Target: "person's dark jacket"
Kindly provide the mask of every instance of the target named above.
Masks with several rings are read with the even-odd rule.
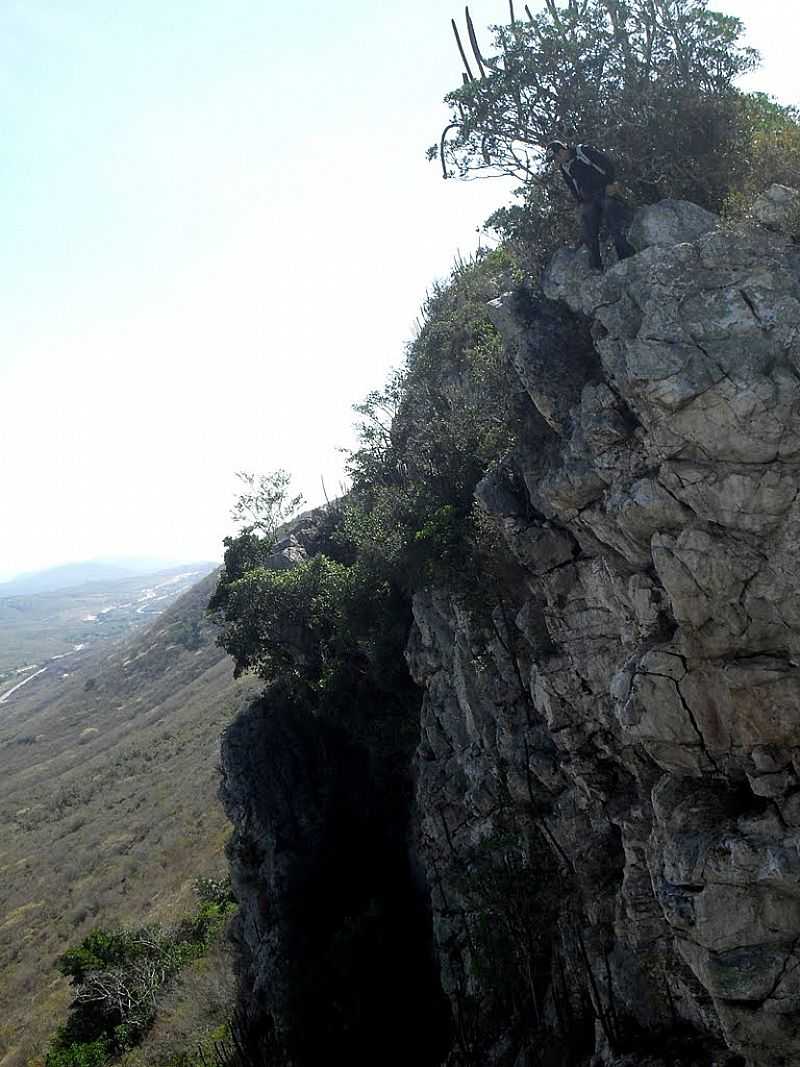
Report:
[[[559,167],[564,180],[577,202],[585,202],[591,200],[596,195],[603,192],[607,186],[615,181],[615,172],[613,163],[607,155],[589,145],[580,144],[574,146],[569,160]]]

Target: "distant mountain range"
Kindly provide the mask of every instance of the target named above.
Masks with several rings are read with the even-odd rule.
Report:
[[[205,575],[219,569],[215,563],[194,563],[120,577],[125,569],[114,564],[109,577],[101,578],[96,562],[91,565],[72,565],[41,574],[43,579],[55,572],[59,588],[21,592],[21,582],[0,586],[0,704],[6,703],[7,690],[25,679],[17,675],[47,666],[52,660],[73,654],[75,650],[111,644],[151,621]],[[84,580],[76,585],[63,586],[65,570]]]
[[[158,572],[182,566],[172,561],[148,559],[124,558],[120,559],[106,559],[69,563],[39,571],[23,573],[8,581],[0,582],[0,598],[54,591],[80,586],[90,582],[101,581],[106,582]],[[197,566],[209,570],[218,565],[205,561]]]

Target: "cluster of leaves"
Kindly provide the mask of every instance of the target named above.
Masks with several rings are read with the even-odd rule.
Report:
[[[235,659],[237,672],[252,670],[269,682],[278,678],[297,694],[331,693],[344,673],[348,678],[368,670],[370,654],[382,622],[377,616],[387,610],[393,594],[387,583],[373,584],[360,563],[348,565],[320,554],[285,571],[259,566],[230,581],[223,576],[224,618],[220,633],[221,643]]]
[[[751,94],[740,98],[738,115],[740,145],[744,163],[727,193],[723,205],[723,214],[734,218],[746,215],[757,195],[775,182],[800,189],[800,109],[779,104],[764,94]],[[800,237],[800,225],[796,233]]]
[[[232,518],[245,533],[257,532],[261,538],[271,543],[276,541],[279,528],[304,505],[302,493],[290,498],[289,491],[291,477],[285,470],[280,469],[269,474],[257,475],[251,472],[237,472],[237,476],[244,487],[237,500],[232,511]]]
[[[546,0],[543,8],[523,21],[513,18],[509,25],[493,27],[492,54],[483,55],[467,11],[472,58],[457,39],[465,67],[462,86],[446,97],[451,116],[439,145],[429,149],[429,158],[439,157],[446,176],[471,177],[505,173],[520,180],[520,201],[494,213],[486,223],[510,243],[526,270],[535,276],[558,243],[574,239],[571,200],[556,173],[543,167],[543,146],[552,139],[594,143],[613,156],[632,203],[653,201],[666,196],[684,198],[731,215],[742,215],[755,195],[774,181],[796,186],[800,181],[800,127],[796,110],[781,106],[762,94],[744,94],[735,82],[758,63],[758,53],[742,44],[744,28],[739,19],[709,9],[707,0]]]
[[[194,914],[169,930],[156,925],[122,930],[96,929],[59,958],[58,968],[74,987],[75,995],[68,1022],[58,1031],[47,1052],[46,1067],[98,1067],[140,1043],[154,1022],[159,997],[171,981],[188,962],[203,955],[218,935],[225,920],[235,907],[229,881],[199,879],[194,887],[200,902]]]
[[[594,141],[615,153],[624,164],[626,174],[638,193],[653,196],[666,189],[705,202],[719,198],[718,182],[727,159],[737,97],[734,80],[757,64],[758,54],[740,43],[744,28],[739,19],[710,10],[704,0],[548,0],[542,10],[524,20],[494,28],[494,54],[483,58],[470,22],[470,35],[478,71],[476,77],[465,56],[464,84],[446,97],[452,111],[448,134],[441,142],[442,164],[462,176],[483,172],[511,174],[527,184],[536,176],[543,145],[553,138]]]
[[[501,249],[456,266],[447,284],[436,286],[423,307],[423,325],[408,350],[405,369],[393,375],[384,391],[373,393],[356,409],[362,418],[360,445],[349,455],[348,470],[353,488],[343,507],[342,532],[359,556],[380,572],[392,574],[409,592],[437,582],[461,590],[484,558],[488,531],[474,505],[474,489],[489,466],[513,448],[524,420],[525,400],[511,383],[502,357],[500,336],[488,316],[487,303],[518,282],[513,261]]]
[[[445,582],[458,588],[473,577],[488,534],[474,507],[473,490],[489,465],[514,445],[521,418],[522,398],[509,387],[498,333],[488,317],[487,303],[514,282],[512,262],[501,250],[457,265],[448,284],[435,287],[423,309],[423,325],[408,350],[405,368],[392,375],[384,390],[372,392],[356,409],[361,418],[359,446],[347,457],[352,491],[328,511],[324,550],[288,569],[276,569],[274,554],[278,525],[272,511],[283,517],[295,506],[284,483],[236,538],[226,538],[225,567],[209,606],[220,625],[219,643],[234,657],[237,673],[253,671],[270,683],[279,680],[296,696],[335,709],[367,685],[384,694],[406,687],[402,653],[407,635],[411,594],[421,586]],[[269,485],[278,485],[274,476],[264,476]]]

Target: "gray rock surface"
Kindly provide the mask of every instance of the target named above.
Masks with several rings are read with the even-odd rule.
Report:
[[[449,588],[420,590],[406,659],[423,694],[415,769],[418,855],[431,904],[439,974],[462,1037],[479,1023],[491,1035],[477,1063],[508,1067],[532,1065],[794,1067],[800,1062],[800,263],[790,239],[761,227],[718,228],[716,218],[690,204],[668,201],[640,211],[631,234],[639,253],[601,274],[589,270],[584,252],[559,251],[544,278],[545,300],[513,293],[494,303],[490,313],[503,338],[511,389],[526,391],[531,407],[528,435],[479,482],[475,497],[506,543],[501,597],[466,603]],[[286,776],[272,782],[274,821],[259,826],[242,783],[261,748],[252,717],[231,734],[224,756],[229,808],[237,824],[236,848],[258,845],[252,864],[238,855],[237,878],[246,901],[242,923],[259,989],[287,998],[282,893],[291,841],[279,833],[286,810]],[[534,1051],[519,1044],[502,995],[518,972],[544,1037]],[[772,209],[794,199],[772,189],[755,216],[773,226]],[[302,724],[288,723],[288,748],[316,751]],[[257,910],[261,885],[279,916],[265,931]],[[308,772],[298,775],[298,795],[313,793]],[[278,565],[291,564],[297,548],[288,540]],[[310,795],[306,815],[314,823],[321,801]],[[567,1061],[566,1046],[584,1051]]]
[[[459,881],[448,875],[453,854],[467,856],[479,841],[491,846],[510,818],[520,841],[538,831],[564,869],[564,902],[558,916],[564,965],[573,985],[580,981],[567,930],[579,928],[586,950],[584,974],[598,1021],[596,1063],[619,1064],[621,1018],[667,1033],[684,1024],[708,1042],[703,1055],[665,1062],[723,1063],[736,1054],[751,1067],[786,1067],[800,1063],[800,335],[800,272],[792,244],[780,234],[756,228],[719,229],[715,217],[690,204],[667,201],[639,212],[630,236],[640,253],[601,274],[588,269],[584,254],[562,249],[543,280],[546,296],[588,320],[599,360],[587,354],[582,377],[572,349],[559,350],[515,317],[511,297],[497,302],[493,319],[503,335],[510,365],[550,430],[548,444],[520,448],[510,462],[529,493],[527,516],[502,487],[502,471],[480,484],[477,499],[496,520],[522,575],[488,629],[445,590],[418,595],[409,662],[425,692],[417,794],[429,873],[438,872],[433,899],[442,960],[454,960],[454,942],[470,953],[453,917]],[[798,194],[773,188],[755,207],[756,218],[775,228]],[[443,963],[443,985],[454,1002],[462,995],[458,967]],[[469,908],[463,904],[457,921],[470,926]]]
[[[667,247],[696,239],[717,227],[719,219],[714,214],[691,202],[679,200],[665,199],[655,204],[646,206],[636,213],[628,235],[632,245],[639,251],[652,246],[660,246]]]
[[[770,229],[785,233],[796,231],[800,220],[800,192],[784,185],[774,184],[755,200],[752,209],[753,217],[760,223]]]

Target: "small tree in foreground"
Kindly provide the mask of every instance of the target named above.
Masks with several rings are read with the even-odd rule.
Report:
[[[209,602],[208,610],[213,613],[225,613],[231,585],[252,571],[262,567],[275,546],[280,528],[290,520],[305,503],[301,494],[290,495],[291,476],[284,470],[279,469],[268,474],[236,473],[244,487],[231,512],[231,516],[241,530],[236,537],[224,537],[224,566],[216,589]]]
[[[278,530],[305,504],[302,494],[290,496],[291,477],[285,470],[279,469],[267,474],[257,474],[241,471],[236,475],[244,486],[231,512],[232,518],[244,533],[255,533],[274,544]]]

